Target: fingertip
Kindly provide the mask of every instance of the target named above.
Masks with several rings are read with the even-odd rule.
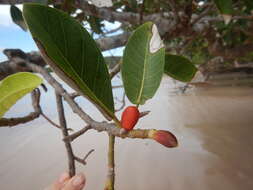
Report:
[[[70,179],[69,173],[67,172],[63,172],[65,173],[62,173],[58,179],[58,183],[63,184],[66,180]]]
[[[82,173],[80,173],[78,174],[72,178],[71,182],[73,186],[82,186],[83,185],[84,187],[86,180],[85,175]]]
[[[82,173],[80,173],[74,176],[64,185],[63,190],[80,190],[84,188],[86,181],[85,175]]]

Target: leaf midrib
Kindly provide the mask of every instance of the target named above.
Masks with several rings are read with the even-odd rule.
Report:
[[[147,45],[145,50],[144,63],[143,71],[143,75],[141,83],[141,87],[139,93],[139,95],[137,99],[137,106],[141,103],[141,99],[144,87],[146,73],[147,59],[146,59],[148,55],[148,51],[149,45]],[[150,39],[149,38],[147,42],[149,44]],[[149,37],[150,38],[150,36],[148,33]]]

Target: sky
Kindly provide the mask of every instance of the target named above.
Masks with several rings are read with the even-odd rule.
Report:
[[[0,5],[0,62],[6,60],[5,56],[2,52],[3,49],[10,48],[16,48],[21,49],[26,52],[38,50],[29,32],[24,31],[18,26],[14,23],[12,21],[10,14],[10,6],[8,5]],[[118,48],[111,51],[103,52],[104,56],[117,55],[122,55],[122,48]],[[105,23],[110,28],[115,28],[118,26],[117,22],[114,26],[114,24]],[[22,5],[18,5],[18,6],[22,11]]]
[[[8,48],[17,48],[21,49],[25,51],[37,50],[37,48],[31,37],[30,33],[24,31],[15,24],[12,22],[9,11],[10,7],[9,5],[1,5],[0,8],[0,61],[6,60],[5,56],[2,52],[3,49]],[[17,7],[22,8],[22,5]]]

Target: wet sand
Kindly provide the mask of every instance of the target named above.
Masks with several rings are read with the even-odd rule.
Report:
[[[138,128],[153,128],[171,130],[178,138],[180,147],[173,149],[168,149],[150,140],[116,139],[116,190],[123,190],[210,190],[222,190],[226,189],[233,190],[251,190],[253,186],[253,166],[252,162],[253,156],[253,140],[252,136],[253,130],[253,88],[241,87],[231,87],[221,88],[217,87],[192,89],[185,94],[175,93],[174,85],[168,77],[164,77],[163,81],[155,97],[140,109],[152,112],[138,123]],[[65,151],[60,131],[47,123],[42,117],[30,123],[12,128],[0,128],[0,190],[36,190],[42,189],[67,168]],[[96,149],[88,159],[85,167],[78,164],[78,171],[84,171],[87,177],[87,190],[99,190],[103,189],[106,174],[107,134],[90,131],[72,143],[76,154],[81,157],[91,149]],[[57,121],[54,102],[54,96],[51,89],[48,94],[43,94],[43,108],[51,118]],[[17,104],[7,115],[20,115],[31,110],[28,97]],[[69,127],[77,130],[85,124],[68,109],[67,114]],[[81,98],[77,98],[78,102],[95,118],[102,120],[98,112],[89,104]]]

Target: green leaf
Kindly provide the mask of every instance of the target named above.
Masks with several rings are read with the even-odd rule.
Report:
[[[17,7],[15,5],[11,5],[10,10],[11,17],[14,23],[21,27],[21,29],[24,29],[22,30],[27,31],[27,27],[24,21],[21,10]]]
[[[9,76],[4,79],[0,82],[0,118],[20,99],[28,93],[30,92],[42,83],[42,79],[36,75],[31,73],[25,72],[21,72]]]
[[[192,62],[191,62],[186,58],[181,56],[169,54],[166,54],[165,57],[165,63],[164,72],[173,78],[180,81],[187,82],[191,81],[197,71],[197,69]]]
[[[147,22],[136,29],[136,30],[132,35],[129,40],[124,51],[123,57],[122,70],[122,74],[123,82],[127,97],[134,104],[144,104],[146,100],[147,100],[153,97],[160,84],[161,80],[164,70],[164,62],[165,50],[163,46],[161,41],[159,41],[160,37],[156,29],[156,25],[150,22]]]
[[[233,4],[232,0],[214,0],[215,3],[217,7],[221,13],[221,14],[230,15],[231,15],[233,11],[232,2]]]
[[[54,71],[69,85],[74,89],[87,97],[99,107],[97,108],[104,110],[110,117],[114,118],[114,105],[111,84],[107,67],[101,52],[97,46],[96,43],[85,29],[74,19],[65,13],[59,10],[41,5],[29,3],[24,5],[23,12],[24,16],[30,31],[38,46],[44,58]]]

